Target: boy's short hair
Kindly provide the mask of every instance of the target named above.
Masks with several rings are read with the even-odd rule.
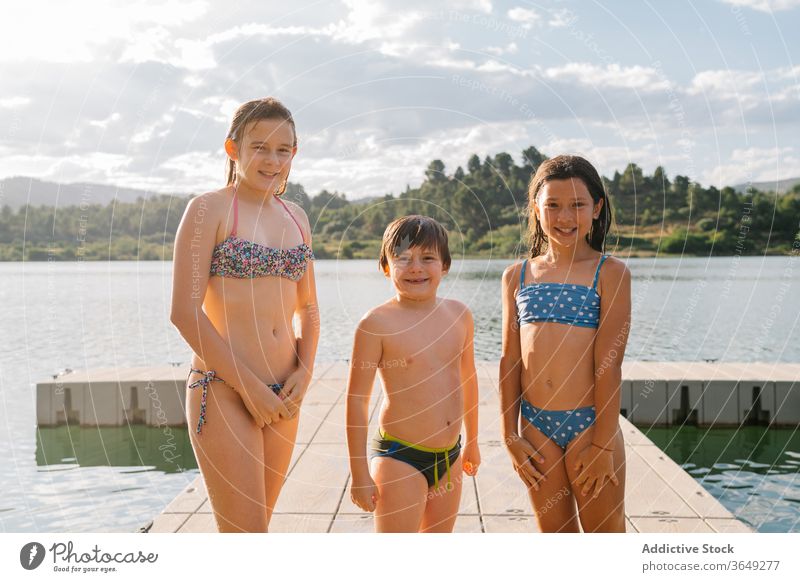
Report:
[[[382,271],[388,271],[390,257],[397,255],[412,247],[419,247],[436,249],[442,261],[444,270],[449,270],[451,263],[451,257],[448,244],[448,236],[444,227],[434,219],[421,215],[408,215],[395,220],[388,225],[384,233],[379,258],[379,266]]]

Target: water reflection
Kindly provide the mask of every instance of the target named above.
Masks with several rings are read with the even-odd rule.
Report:
[[[189,439],[187,427],[153,427],[133,425],[122,427],[41,427],[36,431],[36,465],[50,471],[64,469],[70,466],[89,467],[105,466],[141,468],[169,473],[177,473],[189,469],[196,469],[197,465]],[[138,472],[139,469],[128,472]]]
[[[682,467],[739,519],[746,522],[760,532],[800,532],[800,525],[797,512],[797,475],[800,471],[800,434],[797,430],[759,427],[701,429],[694,427],[670,428],[652,428],[640,427],[647,436],[672,459]]]

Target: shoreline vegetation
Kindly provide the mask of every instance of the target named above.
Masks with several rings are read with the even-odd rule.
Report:
[[[284,198],[303,206],[313,227],[315,256],[320,259],[375,259],[384,228],[392,219],[408,214],[426,214],[442,222],[448,229],[455,258],[516,258],[525,254],[527,183],[539,164],[548,158],[532,146],[522,152],[522,166],[518,166],[510,154],[503,152],[482,160],[475,155],[449,175],[442,160],[433,160],[426,169],[423,184],[400,193],[349,202],[345,195],[325,190],[310,198],[301,185],[290,183]],[[608,251],[619,257],[681,256],[786,255],[800,242],[800,183],[782,195],[750,188],[741,193],[731,188],[706,187],[679,175],[670,180],[661,166],[648,176],[633,162],[610,178],[603,178],[614,208],[615,220],[607,245]],[[175,232],[190,197],[153,194],[133,202],[88,203],[62,207],[25,205],[15,211],[7,204],[0,209],[0,261],[171,260]]]

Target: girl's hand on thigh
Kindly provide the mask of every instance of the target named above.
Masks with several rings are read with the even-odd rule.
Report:
[[[613,451],[607,450],[591,444],[578,453],[574,468],[579,474],[575,482],[578,486],[582,486],[581,492],[583,496],[590,495],[597,499],[602,488],[610,481],[615,485],[619,484],[614,469]]]
[[[506,447],[512,459],[512,463],[515,470],[526,485],[533,488],[538,491],[539,487],[539,481],[546,480],[546,477],[539,472],[535,467],[533,463],[534,458],[538,462],[543,463],[545,459],[533,446],[530,442],[521,436],[517,435],[506,438]]]
[[[353,479],[351,487],[351,499],[355,505],[364,511],[369,512],[373,512],[380,497],[379,491],[374,481],[370,476],[359,480]]]

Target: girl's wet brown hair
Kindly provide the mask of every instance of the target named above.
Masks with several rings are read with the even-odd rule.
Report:
[[[383,236],[379,259],[379,268],[384,272],[388,272],[390,258],[412,247],[418,247],[436,249],[442,261],[444,270],[449,270],[451,263],[451,256],[449,251],[448,236],[444,227],[434,219],[423,215],[409,215],[395,220],[388,225]]]
[[[593,220],[591,227],[586,239],[590,246],[601,253],[605,253],[605,239],[612,221],[612,210],[610,200],[606,192],[601,178],[597,171],[591,163],[580,156],[568,155],[560,155],[543,162],[532,177],[528,189],[528,204],[530,251],[528,255],[532,258],[542,254],[547,250],[548,241],[534,212],[537,196],[546,183],[551,180],[561,180],[575,178],[582,180],[586,186],[595,204],[602,199],[603,205],[598,218]]]
[[[230,139],[239,144],[249,124],[260,120],[271,119],[280,119],[289,123],[294,134],[293,147],[297,147],[297,136],[295,124],[291,112],[279,100],[273,97],[268,97],[263,99],[251,100],[241,105],[236,111],[233,117],[232,122],[225,139]],[[228,158],[226,168],[228,186],[235,182],[235,161]],[[286,181],[283,182],[280,194],[286,189]]]

